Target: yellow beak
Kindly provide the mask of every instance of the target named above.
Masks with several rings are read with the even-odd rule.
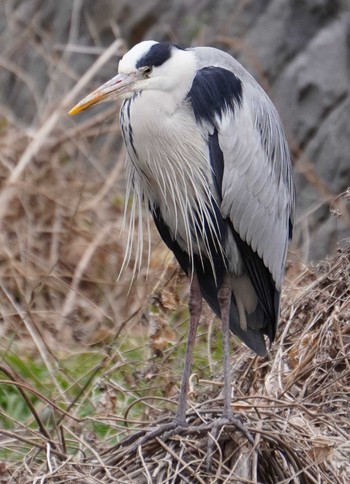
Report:
[[[97,104],[107,101],[116,99],[127,92],[130,92],[136,81],[140,79],[140,74],[136,72],[135,73],[125,74],[121,73],[111,79],[91,93],[76,104],[68,113],[68,115],[75,115]]]

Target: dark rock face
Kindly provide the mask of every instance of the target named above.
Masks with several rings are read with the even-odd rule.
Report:
[[[183,45],[212,45],[228,51],[237,57],[263,85],[272,97],[284,121],[294,154],[298,197],[298,223],[296,229],[296,242],[303,244],[303,240],[310,240],[304,247],[304,256],[313,260],[335,250],[337,242],[349,234],[350,216],[345,207],[340,218],[333,217],[329,210],[330,201],[350,186],[350,31],[349,2],[345,0],[228,0],[145,0],[141,3],[137,0],[63,0],[59,2],[55,0],[4,0],[0,6],[0,31],[5,69],[0,70],[0,101],[25,124],[37,123],[36,108],[39,101],[34,94],[39,92],[49,103],[59,100],[95,59],[94,55],[64,51],[63,46],[67,44],[105,48],[120,34],[128,47],[144,39],[167,40]],[[99,71],[100,82],[116,74],[117,59]],[[54,67],[46,58],[47,54],[70,68],[69,76],[63,68],[53,72]]]

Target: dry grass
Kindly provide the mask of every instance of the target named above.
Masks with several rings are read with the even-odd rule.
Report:
[[[96,379],[90,377],[76,400],[69,403],[46,398],[7,367],[1,367],[7,376],[22,392],[32,415],[32,424],[18,425],[2,433],[2,446],[24,456],[11,464],[3,465],[3,473],[14,482],[31,482],[34,478],[48,482],[76,481],[81,482],[293,482],[309,483],[324,482],[346,483],[350,480],[349,408],[350,368],[348,358],[350,347],[350,282],[349,278],[350,244],[332,259],[321,264],[313,270],[306,270],[286,287],[279,338],[273,346],[269,360],[252,357],[244,347],[238,347],[234,355],[233,378],[235,397],[232,406],[255,441],[253,447],[235,426],[225,426],[212,441],[213,452],[211,469],[207,469],[207,447],[210,440],[211,423],[221,411],[220,384],[213,379],[193,380],[189,417],[190,427],[174,435],[168,431],[142,444],[143,432],[159,423],[168,423],[171,418],[158,403],[168,398],[151,396],[135,398],[140,382],[131,382],[134,393],[132,404],[123,413],[115,405],[120,399],[112,374],[115,368],[99,373],[98,387],[103,388],[99,402],[99,409],[93,417],[79,417],[79,410],[92,399],[90,385],[96,385]],[[148,360],[143,363],[147,371],[164,372],[167,362],[166,351],[157,358],[162,361],[157,370]],[[98,439],[96,431],[91,431],[91,422],[105,424],[110,430],[103,439]],[[142,402],[149,409],[136,418],[131,417],[132,407]],[[41,405],[32,405],[28,397],[35,392]],[[50,410],[54,423],[43,415],[43,409]],[[110,364],[105,357],[104,368]],[[120,369],[124,365],[115,363]]]
[[[233,358],[234,408],[256,443],[252,446],[234,426],[227,426],[211,438],[212,466],[207,468],[207,451],[211,423],[221,411],[220,336],[209,312],[205,314],[197,346],[195,372],[191,381],[189,428],[177,435],[163,434],[136,447],[148,427],[170,420],[176,401],[182,363],[187,320],[186,297],[187,285],[156,236],[147,277],[144,269],[133,283],[133,260],[115,283],[125,252],[125,236],[120,237],[124,209],[123,150],[114,106],[82,116],[76,124],[64,116],[77,97],[95,87],[91,80],[109,57],[125,48],[119,38],[99,57],[79,83],[72,71],[68,43],[62,56],[53,49],[47,34],[34,19],[24,26],[15,15],[8,22],[14,33],[10,51],[14,59],[33,38],[45,40],[30,45],[50,68],[49,82],[44,95],[29,77],[3,56],[1,66],[13,72],[32,93],[37,113],[29,127],[20,121],[7,105],[1,106],[0,135],[0,286],[1,296],[0,393],[0,482],[158,482],[349,482],[349,327],[349,246],[314,270],[291,271],[285,290],[279,339],[272,348],[270,359],[258,359],[236,342]],[[77,27],[73,22],[70,39]]]

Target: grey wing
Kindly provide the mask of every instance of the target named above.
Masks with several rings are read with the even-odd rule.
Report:
[[[294,187],[292,178],[290,157],[288,147],[278,114],[265,93],[256,84],[244,83],[243,88],[242,105],[233,112],[229,110],[219,121],[219,143],[224,159],[224,170],[222,184],[222,201],[221,208],[223,216],[230,219],[235,230],[239,236],[261,259],[272,275],[277,290],[280,291],[282,282],[287,249],[294,217]]]
[[[233,110],[227,110],[226,114],[218,118],[218,139],[224,160],[224,167],[222,185],[222,215],[230,219],[237,234],[261,258],[273,277],[278,291],[281,287],[288,244],[294,219],[295,197],[289,150],[280,118],[275,108],[265,92],[237,60],[223,51],[208,47],[192,48],[196,56],[198,67],[213,66],[221,67],[234,73],[242,81],[242,103]]]

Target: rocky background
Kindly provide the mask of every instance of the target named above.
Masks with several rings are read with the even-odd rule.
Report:
[[[274,101],[284,121],[295,162],[298,203],[298,212],[294,243],[294,249],[303,260],[317,259],[335,250],[339,242],[349,234],[350,218],[346,191],[350,184],[350,24],[348,0],[170,0],[42,0],[2,0],[0,7],[0,110],[29,136],[33,136],[46,121],[42,109],[38,115],[37,105],[46,106],[46,115],[59,104],[66,94],[101,53],[119,36],[123,41],[115,57],[97,72],[90,87],[94,87],[114,74],[117,66],[117,56],[134,44],[144,39],[167,40],[184,46],[211,45],[224,49],[235,55],[266,89]],[[69,126],[63,110],[58,124]],[[112,156],[106,164],[112,165],[115,161]],[[115,150],[120,148],[119,138],[115,143]]]

